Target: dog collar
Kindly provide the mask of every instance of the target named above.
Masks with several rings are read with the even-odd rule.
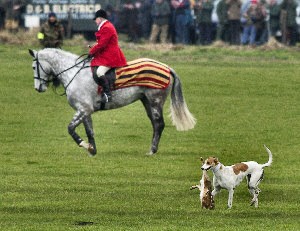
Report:
[[[215,172],[219,171],[222,165],[220,162],[219,162],[217,166],[214,168],[213,169],[214,173]]]

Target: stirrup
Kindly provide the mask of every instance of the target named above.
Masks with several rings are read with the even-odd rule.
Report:
[[[101,102],[103,103],[107,103],[112,101],[112,96],[110,94],[104,93],[103,92]]]

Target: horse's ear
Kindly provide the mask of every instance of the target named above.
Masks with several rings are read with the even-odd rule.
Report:
[[[37,51],[29,49],[29,53],[34,59],[36,56]]]

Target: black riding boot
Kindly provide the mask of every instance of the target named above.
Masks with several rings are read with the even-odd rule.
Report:
[[[114,86],[113,85],[116,79],[115,76],[115,70],[116,69],[112,68],[107,72],[103,75],[99,77],[97,75],[97,68],[99,67],[93,67],[92,70],[93,74],[93,78],[96,83],[101,86],[103,90],[102,99],[101,101],[104,103],[110,102],[112,100],[112,96],[110,86]]]
[[[112,97],[109,81],[106,75],[104,75],[99,77],[99,85],[102,86],[103,90],[102,97],[102,102],[107,103],[107,102],[111,102],[112,101]]]

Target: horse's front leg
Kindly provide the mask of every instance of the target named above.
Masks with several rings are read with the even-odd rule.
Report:
[[[84,121],[86,121],[89,116],[87,116],[84,112],[80,111],[77,111],[74,116],[71,122],[68,126],[68,131],[69,133],[77,144],[78,145],[85,148],[93,155],[95,154],[89,151],[93,149],[91,144],[85,142],[76,132],[75,129]]]

